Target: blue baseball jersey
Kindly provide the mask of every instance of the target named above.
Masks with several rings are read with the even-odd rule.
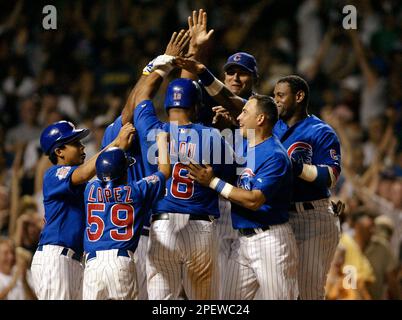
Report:
[[[167,180],[165,197],[156,203],[153,209],[153,213],[160,213],[169,212],[189,214],[206,214],[219,217],[218,200],[218,194],[211,189],[202,186],[188,177],[187,176],[188,172],[183,163],[179,161],[188,158],[192,158],[198,163],[206,162],[212,164],[215,174],[227,178],[235,176],[235,167],[234,163],[230,157],[232,151],[228,145],[221,136],[218,130],[198,124],[191,124],[178,126],[173,124],[161,122],[156,115],[153,103],[149,100],[144,100],[136,108],[134,114],[134,122],[140,138],[142,148],[149,150],[156,144],[154,140],[148,141],[148,134],[155,137],[155,133],[152,134],[153,128],[170,132],[170,152],[172,168],[172,176]],[[152,159],[152,153],[147,157]]]
[[[164,176],[161,172],[158,172],[137,182],[132,181],[124,185],[105,184],[98,179],[88,184],[85,190],[86,226],[84,241],[84,246],[85,252],[90,252],[102,250],[119,249],[125,249],[134,251],[137,247],[141,230],[148,219],[148,214],[152,206],[164,193],[166,180]]]
[[[49,244],[62,246],[73,249],[76,253],[81,254],[83,251],[83,238],[85,227],[85,217],[84,194],[86,183],[81,185],[75,186],[71,184],[71,175],[78,166],[66,166],[56,165],[49,168],[44,175],[43,186],[43,191],[45,214],[45,224],[40,236],[39,245],[45,245]]]
[[[237,187],[247,190],[259,190],[264,194],[266,201],[258,210],[254,211],[232,203],[232,224],[235,229],[244,228],[257,228],[284,223],[289,220],[288,208],[291,200],[292,178],[292,169],[290,160],[287,155],[286,151],[276,137],[273,136],[253,147],[247,148],[246,163],[242,168],[237,181]]]
[[[333,129],[327,124],[315,116],[312,115],[300,121],[293,126],[289,128],[285,122],[281,120],[277,122],[272,132],[280,139],[290,158],[303,159],[303,163],[330,167],[335,177],[338,177],[341,171],[341,163],[340,144],[337,136]],[[312,182],[308,182],[295,176],[293,188],[293,202],[312,201],[330,197],[330,191],[328,187],[318,186]]]

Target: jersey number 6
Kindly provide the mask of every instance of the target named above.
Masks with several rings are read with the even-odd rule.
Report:
[[[126,204],[114,204],[110,209],[110,219],[112,224],[118,228],[110,229],[110,239],[117,241],[127,241],[131,239],[133,235],[134,231],[133,224],[134,226],[134,209],[132,205]],[[98,241],[102,237],[105,227],[105,223],[103,219],[99,216],[94,214],[94,212],[99,212],[104,213],[105,209],[105,203],[89,203],[87,206],[87,221],[89,225],[86,230],[89,241]],[[121,219],[119,213],[124,211],[125,215],[125,218]],[[91,231],[92,224],[96,226],[96,231]]]

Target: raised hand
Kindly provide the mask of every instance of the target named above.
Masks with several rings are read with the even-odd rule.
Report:
[[[191,73],[196,74],[202,73],[205,69],[207,67],[201,63],[195,60],[189,58],[177,57],[176,57],[173,62],[177,67],[184,69]]]
[[[190,36],[191,37],[189,55],[193,54],[204,46],[210,39],[215,30],[212,29],[207,32],[207,13],[202,9],[200,9],[197,15],[197,11],[193,11],[192,16],[188,16],[188,21]]]
[[[187,45],[190,40],[190,32],[183,29],[178,33],[176,32],[173,33],[171,38],[167,46],[165,51],[165,55],[176,56],[183,56],[186,51],[186,49],[185,51]]]
[[[214,118],[213,116],[212,124],[217,124],[218,122],[226,127],[230,127],[232,125],[236,126],[238,124],[235,118],[231,116],[231,115],[227,109],[221,106],[216,106],[211,109],[215,112]]]
[[[120,130],[119,134],[118,135],[114,141],[115,141],[114,145],[124,150],[127,150],[131,144],[135,133],[135,129],[133,125],[130,123],[126,123]]]

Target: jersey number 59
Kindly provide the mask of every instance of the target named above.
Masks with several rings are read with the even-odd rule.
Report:
[[[118,227],[110,230],[110,239],[117,241],[127,241],[131,239],[133,235],[134,231],[134,209],[132,205],[119,203],[121,204],[115,204],[111,207],[110,212],[110,220],[113,225]],[[86,230],[89,241],[98,241],[102,237],[105,227],[105,221],[98,215],[93,213],[98,212],[104,213],[105,209],[105,203],[87,203],[87,221],[89,225]],[[95,231],[91,231],[92,224],[96,226]],[[124,218],[120,218],[120,213],[124,213]]]

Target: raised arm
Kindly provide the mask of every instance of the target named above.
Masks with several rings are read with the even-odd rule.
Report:
[[[200,9],[197,15],[197,11],[193,11],[191,16],[188,17],[188,22],[190,37],[190,41],[187,56],[192,58],[198,61],[204,61],[205,57],[205,51],[211,38],[214,31],[213,29],[207,31],[207,13],[202,9]],[[197,79],[197,75],[185,69],[182,69],[181,76],[183,78],[189,78],[195,80]]]
[[[83,164],[78,167],[73,173],[71,177],[71,184],[76,185],[82,184],[88,181],[95,175],[96,171],[95,163],[98,156],[105,150],[110,147],[118,147],[126,151],[130,145],[132,141],[135,130],[131,123],[126,123],[121,129],[118,136],[107,146]]]
[[[182,29],[179,33],[174,32],[167,46],[164,54],[151,61],[144,69],[142,75],[135,86],[131,91],[122,113],[122,123],[123,125],[128,122],[132,122],[135,107],[142,101],[152,99],[158,90],[163,80],[170,72],[175,67],[171,64],[175,56],[179,56],[183,55],[189,40],[189,33]]]
[[[166,132],[161,132],[157,135],[156,139],[158,148],[158,168],[164,175],[167,180],[170,177],[171,173],[170,159],[168,149],[168,142],[169,134]]]
[[[236,118],[241,112],[245,104],[245,100],[231,92],[223,83],[219,80],[207,69],[205,65],[193,59],[180,57],[176,57],[174,61],[175,65],[192,73],[197,75],[204,87],[208,94],[217,102],[222,106],[228,110],[232,116]]]

